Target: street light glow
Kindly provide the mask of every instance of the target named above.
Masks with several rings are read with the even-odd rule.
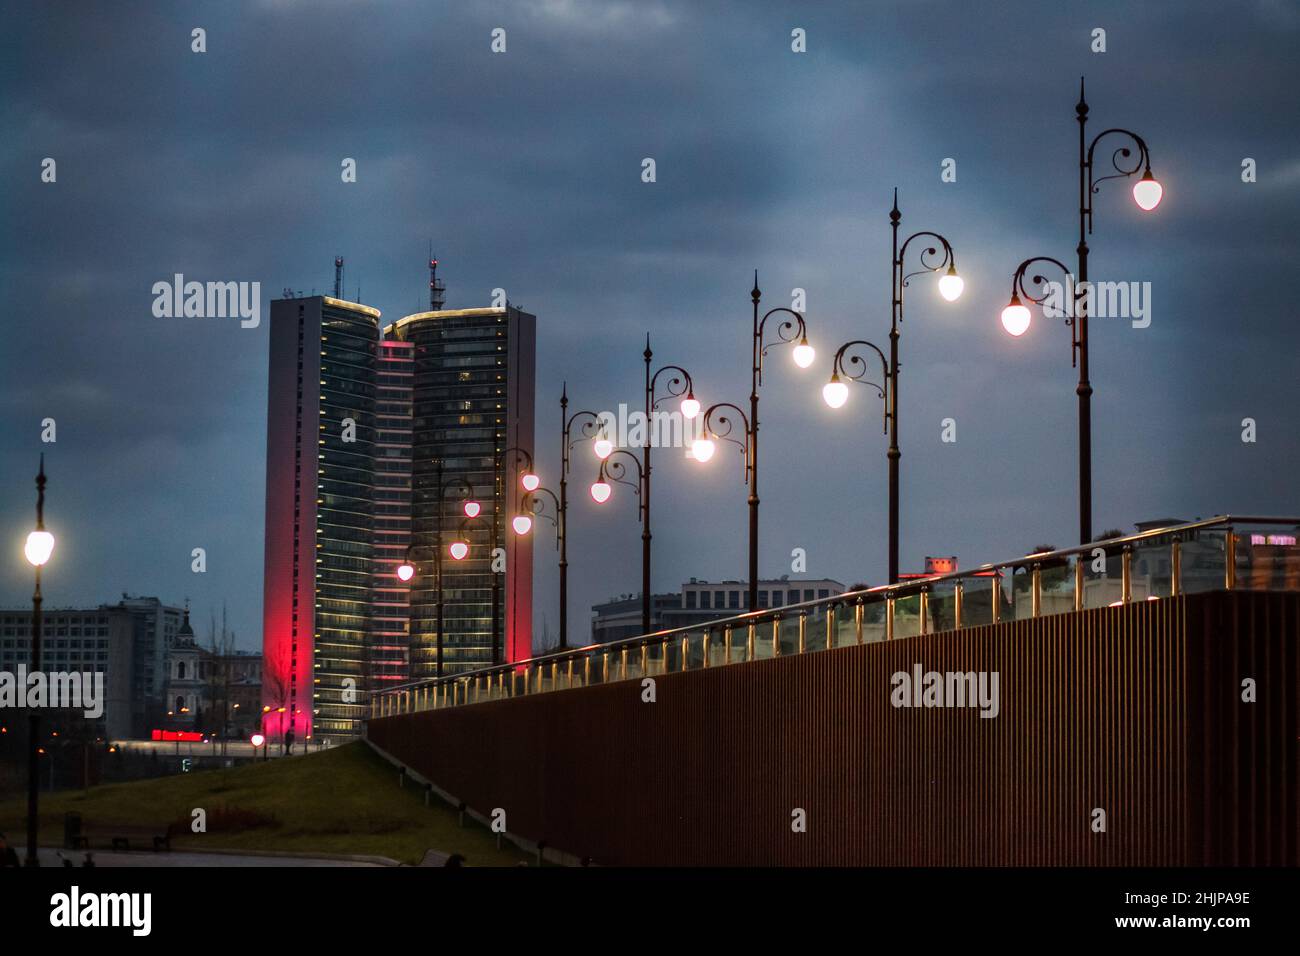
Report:
[[[835,375],[823,388],[823,397],[828,406],[834,409],[842,408],[847,402],[849,395],[849,386]]]
[[[531,492],[536,491],[540,484],[540,476],[530,472],[523,475],[521,479],[522,486],[526,491]]]
[[[595,440],[593,447],[594,452],[597,457],[602,460],[607,459],[612,453],[614,447],[612,441],[604,436]]]
[[[687,420],[691,420],[699,415],[701,408],[700,402],[694,398],[693,394],[689,394],[681,403],[681,411],[683,415]]]
[[[450,556],[455,560],[459,561],[464,559],[468,553],[469,547],[468,543],[461,541],[456,541],[451,544],[449,550]]]
[[[40,567],[47,563],[52,553],[54,545],[54,537],[50,532],[42,530],[35,530],[28,535],[24,549],[25,557],[33,566]]]
[[[1161,201],[1163,189],[1160,183],[1154,179],[1148,168],[1143,177],[1133,186],[1133,196],[1139,207],[1145,211],[1153,211]]]
[[[408,582],[413,578],[415,571],[414,567],[409,562],[404,562],[396,568],[397,577],[404,582]]]
[[[801,369],[805,369],[811,366],[815,358],[815,350],[808,342],[805,335],[793,351],[793,359],[796,365]]]
[[[471,500],[464,503],[463,509],[466,516],[470,518],[476,518],[480,513],[481,509],[481,505],[476,501]]]
[[[709,461],[714,455],[716,448],[714,441],[707,437],[702,437],[695,440],[692,445],[692,452],[696,460],[703,463]]]
[[[964,281],[957,273],[954,265],[950,264],[947,274],[941,277],[938,284],[940,293],[945,300],[951,302],[956,301],[960,296],[964,288]]]
[[[1017,295],[1013,295],[1009,305],[1002,311],[1001,320],[1006,331],[1013,336],[1020,336],[1029,328],[1031,317],[1029,309],[1021,303]]]
[[[595,502],[599,504],[603,504],[610,498],[612,491],[610,484],[603,481],[597,481],[590,486],[590,493]]]
[[[512,526],[515,533],[522,536],[528,534],[531,529],[534,520],[528,515],[517,515],[512,520]]]

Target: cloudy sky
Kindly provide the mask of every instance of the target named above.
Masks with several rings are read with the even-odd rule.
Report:
[[[194,602],[201,621],[224,601],[244,647],[260,646],[267,331],[226,319],[155,319],[150,286],[169,277],[261,282],[263,306],[283,288],[328,290],[336,253],[347,257],[347,292],[397,318],[426,302],[426,250],[432,238],[452,307],[485,306],[495,286],[539,317],[537,456],[552,481],[558,464],[558,396],[566,378],[575,408],[637,403],[646,331],[659,358],[688,367],[703,400],[742,402],[748,393],[749,292],[755,267],[768,305],[790,305],[791,289],[804,288],[817,365],[802,374],[776,353],[762,393],[762,573],[786,573],[793,547],[807,549],[809,574],[879,584],[886,576],[886,439],[865,389],[834,413],[819,398],[833,347],[851,337],[888,342],[890,190],[898,186],[906,230],[935,229],[952,240],[967,289],[957,305],[943,303],[926,280],[913,286],[902,340],[903,568],[952,553],[966,566],[1013,557],[1040,543],[1071,544],[1076,534],[1076,403],[1067,328],[1041,317],[1015,341],[998,324],[1014,266],[1032,254],[1071,259],[1076,239],[1077,82],[1086,73],[1093,131],[1127,126],[1147,138],[1166,199],[1154,215],[1140,213],[1122,181],[1102,185],[1092,240],[1092,278],[1151,283],[1151,326],[1093,321],[1095,528],[1152,518],[1299,512],[1300,327],[1293,295],[1300,216],[1299,6],[1287,0],[1216,3],[909,3],[597,2],[473,3],[268,0],[239,3],[15,4],[0,39],[5,332],[0,350],[0,523],[12,544],[0,569],[0,603],[23,606],[31,591],[19,544],[32,522],[33,477],[41,450],[49,472],[48,523],[61,542],[45,584],[49,606],[96,604],[128,591]],[[685,577],[740,578],[745,572],[745,497],[738,455],[720,455],[707,468],[665,452],[655,461],[655,590],[675,589]],[[580,638],[590,604],[639,587],[639,535],[630,493],[598,512],[579,494],[571,510],[571,615]],[[556,628],[554,551],[540,548],[537,625]],[[191,548],[207,548],[208,573],[190,573]],[[340,182],[343,158],[357,159],[357,183]],[[41,443],[44,418],[57,420],[57,443]],[[191,52],[193,28],[206,29],[207,53]],[[40,181],[44,158],[56,159],[57,182]],[[793,29],[806,30],[807,53],[791,52]],[[640,181],[645,157],[656,160],[657,183]],[[1258,441],[1240,440],[1245,417],[1257,420]],[[957,442],[940,441],[943,419],[956,420]],[[1093,29],[1106,29],[1106,53],[1091,52]],[[1246,157],[1257,161],[1258,182],[1241,182]],[[940,181],[944,159],[956,159],[956,182]],[[496,27],[506,30],[506,53],[491,52]]]

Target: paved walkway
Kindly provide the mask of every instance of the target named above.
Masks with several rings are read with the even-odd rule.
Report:
[[[111,852],[93,851],[94,862],[100,867],[371,867],[383,865],[375,862],[332,859],[214,853],[199,853],[183,851],[141,852]],[[44,847],[38,850],[42,867],[62,867],[60,853],[79,867],[85,855],[85,851],[70,851]],[[19,846],[18,851],[21,858],[23,851]]]

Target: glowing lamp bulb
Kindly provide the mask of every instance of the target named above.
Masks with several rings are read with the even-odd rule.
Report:
[[[1133,186],[1133,196],[1139,207],[1145,211],[1154,210],[1161,200],[1163,192],[1161,184],[1155,180],[1148,169],[1143,177]]]
[[[1020,336],[1029,328],[1031,317],[1029,309],[1021,303],[1017,296],[1013,296],[1011,301],[1001,314],[1001,321],[1006,331],[1013,336]]]
[[[512,520],[512,525],[514,532],[518,535],[527,535],[531,529],[534,520],[529,515],[517,515]]]
[[[702,437],[694,441],[692,445],[692,452],[696,460],[702,462],[708,462],[714,455],[716,448],[715,442],[711,439],[706,437]]]
[[[466,516],[470,518],[475,518],[480,514],[481,506],[477,501],[466,501],[463,509]]]
[[[52,553],[54,545],[54,537],[50,532],[42,530],[35,530],[28,535],[24,548],[24,552],[27,560],[33,565],[39,567],[47,563]]]
[[[607,459],[612,453],[614,447],[612,441],[607,438],[602,437],[595,440],[593,447],[594,452],[597,457],[602,460]]]
[[[700,414],[701,406],[700,402],[692,396],[694,395],[689,395],[681,402],[681,410],[684,417],[689,420],[693,419]]]
[[[805,369],[811,366],[815,358],[815,349],[808,343],[805,336],[793,350],[793,359],[796,365],[801,369]]]
[[[266,740],[265,736],[260,733],[255,733],[250,738],[251,745],[255,748],[263,746],[265,744]]]
[[[453,559],[459,561],[464,559],[468,553],[469,549],[468,543],[461,541],[457,541],[450,544],[449,553]]]
[[[828,406],[834,409],[842,408],[847,402],[849,395],[848,385],[834,376],[823,388],[823,397]]]
[[[531,492],[536,491],[540,484],[540,477],[532,473],[527,473],[522,476],[521,481],[522,486],[526,491]]]
[[[595,502],[599,504],[605,503],[610,497],[612,493],[612,488],[609,483],[602,481],[597,481],[590,486],[590,493]]]
[[[959,298],[964,288],[964,280],[955,272],[955,266],[951,265],[946,274],[940,278],[938,286],[940,294],[946,301],[953,302]]]
[[[413,578],[415,571],[414,567],[410,563],[404,562],[396,568],[396,574],[399,579],[404,582],[408,582]]]

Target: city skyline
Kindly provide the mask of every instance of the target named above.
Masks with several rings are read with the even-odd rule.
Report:
[[[150,8],[132,28],[102,10],[71,24],[34,14],[22,47],[7,38],[5,118],[18,133],[3,149],[13,224],[4,241],[6,287],[32,321],[14,323],[4,360],[3,520],[25,530],[38,454],[46,452],[48,522],[60,545],[44,586],[49,607],[93,605],[127,590],[205,609],[227,603],[241,648],[260,647],[267,314],[281,287],[328,290],[333,256],[347,258],[347,293],[393,317],[426,307],[425,255],[432,236],[453,307],[485,307],[496,288],[539,317],[535,455],[545,485],[558,481],[558,395],[566,380],[573,409],[638,406],[640,352],[648,330],[658,359],[690,368],[704,403],[744,400],[750,280],[756,267],[767,306],[786,305],[801,288],[817,363],[804,373],[777,354],[764,384],[762,577],[788,573],[791,549],[807,549],[809,577],[885,581],[885,447],[876,407],[861,390],[837,413],[820,400],[833,348],[847,338],[887,335],[888,208],[896,185],[905,229],[935,229],[952,239],[967,289],[952,308],[920,281],[910,294],[904,374],[902,569],[918,570],[925,554],[958,554],[963,566],[1010,558],[1040,543],[1075,544],[1074,392],[1063,323],[1037,315],[1023,340],[1008,339],[998,322],[1013,267],[1030,253],[1072,256],[1074,114],[1079,75],[1087,74],[1093,122],[1141,129],[1167,193],[1158,214],[1143,217],[1117,182],[1098,195],[1093,278],[1152,283],[1151,325],[1098,319],[1093,330],[1095,528],[1219,512],[1288,513],[1300,456],[1294,362],[1300,339],[1283,281],[1296,255],[1300,143],[1288,124],[1298,17],[1288,5],[1256,2],[1229,21],[1211,4],[1185,4],[1173,21],[1117,3],[1071,12],[1021,4],[985,14],[945,9],[946,30],[931,31],[932,7],[794,11],[771,4],[737,20],[734,6],[505,7],[457,12],[439,63],[421,59],[422,40],[398,28],[418,7],[363,14],[340,5],[313,23],[268,4],[236,15],[207,10],[208,53],[189,51],[190,14]],[[708,465],[657,455],[654,589],[669,590],[687,577],[743,578],[746,503],[738,457],[724,446]],[[596,469],[580,449],[570,479],[570,614],[576,639],[593,604],[639,588],[639,539],[629,495],[595,509],[584,492]],[[155,318],[151,286],[178,273],[200,281],[260,282],[261,326],[243,329],[235,318]],[[535,633],[557,628],[555,553],[545,544],[535,553]],[[31,592],[24,565],[4,564],[0,603],[19,608]],[[75,46],[84,71],[74,80],[34,67]],[[355,43],[397,66],[334,72]],[[503,23],[511,43],[494,61],[486,37]],[[1092,54],[1085,37],[1097,25],[1108,29],[1109,51]],[[312,141],[294,128],[325,117],[330,136]],[[790,51],[791,28],[807,29],[808,54]],[[58,160],[57,181],[40,182],[42,158]],[[205,548],[207,572],[191,572],[192,548]],[[1258,161],[1258,181],[1242,182],[1243,159]],[[344,159],[356,159],[356,183],[339,179]],[[657,182],[642,182],[643,159],[656,159]],[[57,442],[41,442],[44,419],[56,420]],[[1258,423],[1256,442],[1241,441],[1244,418]],[[1198,65],[1212,55],[1219,67],[1213,82]],[[956,159],[956,182],[941,180],[947,158]],[[48,342],[55,322],[76,331]],[[211,87],[243,64],[251,73]],[[940,439],[950,417],[957,441]]]

